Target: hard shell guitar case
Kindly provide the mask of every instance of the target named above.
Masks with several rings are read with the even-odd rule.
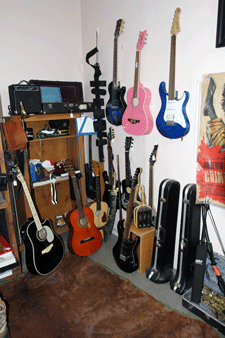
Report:
[[[155,237],[153,251],[153,255],[152,264],[147,268],[146,273],[146,277],[150,280],[156,283],[164,283],[168,282],[171,278],[173,274],[173,268],[174,252],[176,232],[178,208],[180,188],[180,182],[170,179],[166,179],[161,182],[159,189],[159,193],[158,202],[155,231]]]
[[[196,184],[187,184],[183,190],[182,211],[180,231],[179,249],[178,256],[178,260],[176,274],[172,277],[170,281],[170,285],[171,289],[179,294],[183,294],[191,285],[193,274],[192,269],[194,269],[193,265],[195,261],[196,252],[196,248],[199,243],[200,229],[201,209],[201,205],[196,203]]]

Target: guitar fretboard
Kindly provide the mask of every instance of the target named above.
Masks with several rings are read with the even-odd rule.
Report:
[[[138,50],[136,52],[135,64],[135,68],[134,83],[134,89],[133,96],[134,98],[138,98],[139,81],[140,75],[140,58],[141,52],[142,51]]]
[[[153,207],[153,166],[150,165],[149,172],[149,205],[152,209]]]
[[[175,96],[175,70],[176,52],[176,35],[172,35],[171,38],[171,43],[170,60],[170,65],[169,82],[169,94],[168,96],[169,100],[174,100]]]
[[[127,216],[124,228],[124,233],[123,238],[127,240],[128,240],[129,236],[129,231],[132,219],[133,210],[133,206],[135,193],[135,188],[132,188],[130,193],[129,202],[127,208]]]
[[[118,40],[116,37],[114,40],[114,51],[113,68],[113,88],[114,90],[117,89],[118,85],[118,79],[117,70],[118,54]]]
[[[84,210],[83,212],[83,207],[80,195],[78,186],[76,177],[74,176],[72,177],[71,173],[70,175],[72,179],[73,186],[76,200],[77,207],[79,215],[80,220],[85,218]]]
[[[20,171],[18,167],[17,169],[17,173],[18,171],[17,177],[21,183],[24,190],[25,195],[27,199],[27,201],[29,205],[32,215],[38,231],[39,231],[43,228],[36,210],[35,206],[31,197],[30,192],[26,183],[21,172]]]

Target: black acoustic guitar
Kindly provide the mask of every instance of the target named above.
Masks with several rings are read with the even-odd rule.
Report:
[[[46,219],[41,223],[36,210],[33,202],[28,188],[20,169],[16,165],[14,172],[21,183],[23,187],[31,212],[33,216],[33,220],[29,221],[22,225],[20,231],[23,242],[25,246],[25,259],[27,268],[29,272],[33,274],[46,275],[53,271],[57,267],[61,261],[63,257],[64,253],[64,247],[63,243],[61,239],[53,230],[51,226],[50,220]]]
[[[122,124],[122,117],[125,110],[127,106],[125,100],[124,101],[124,96],[126,89],[125,87],[120,88],[120,85],[118,81],[117,71],[118,39],[121,33],[123,24],[123,20],[119,19],[117,22],[115,31],[114,36],[114,48],[113,71],[113,81],[109,84],[108,89],[110,97],[108,102],[106,106],[106,116],[109,122],[114,125],[118,126]]]
[[[135,172],[134,176],[132,180],[131,189],[129,200],[127,208],[127,216],[124,227],[122,222],[118,222],[118,240],[113,249],[113,256],[115,261],[119,268],[125,272],[130,273],[135,272],[138,268],[137,247],[140,242],[140,238],[137,236],[133,242],[129,237],[129,231],[132,219],[133,207],[135,188],[138,181],[138,176],[140,173],[140,168],[137,168]]]

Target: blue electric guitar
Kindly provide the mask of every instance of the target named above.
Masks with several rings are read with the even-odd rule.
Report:
[[[176,36],[180,30],[179,17],[181,10],[180,8],[177,8],[175,13],[171,30],[171,46],[170,63],[169,86],[169,93],[166,92],[165,82],[161,82],[159,89],[160,96],[162,101],[161,108],[156,120],[156,125],[158,130],[164,137],[172,139],[182,138],[184,136],[188,133],[190,128],[190,124],[188,118],[186,114],[186,107],[189,97],[189,93],[185,91],[181,99],[178,99],[177,94],[175,90],[175,67],[176,45]]]
[[[122,124],[122,117],[125,110],[127,106],[125,100],[124,101],[124,96],[126,89],[124,86],[120,88],[120,83],[118,82],[117,73],[117,58],[118,52],[117,54],[118,44],[118,37],[120,36],[122,29],[123,24],[123,20],[119,19],[117,22],[115,31],[114,36],[114,48],[113,71],[113,81],[109,84],[108,89],[110,97],[108,102],[106,106],[106,116],[109,122],[114,125],[118,126]]]

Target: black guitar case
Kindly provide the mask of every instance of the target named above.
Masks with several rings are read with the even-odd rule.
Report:
[[[150,280],[156,283],[164,283],[168,282],[171,278],[173,274],[173,268],[174,252],[176,232],[178,208],[180,188],[180,182],[170,179],[166,179],[161,182],[159,189],[159,193],[158,202],[155,231],[155,238],[154,242],[152,264],[147,268],[146,273],[146,277]]]
[[[187,184],[183,190],[182,211],[180,231],[179,249],[177,266],[176,273],[170,280],[170,285],[171,289],[179,294],[183,294],[187,289],[191,287],[193,275],[193,265],[195,261],[196,251],[197,246],[199,242],[200,230],[201,209],[201,205],[196,203],[196,184]]]

